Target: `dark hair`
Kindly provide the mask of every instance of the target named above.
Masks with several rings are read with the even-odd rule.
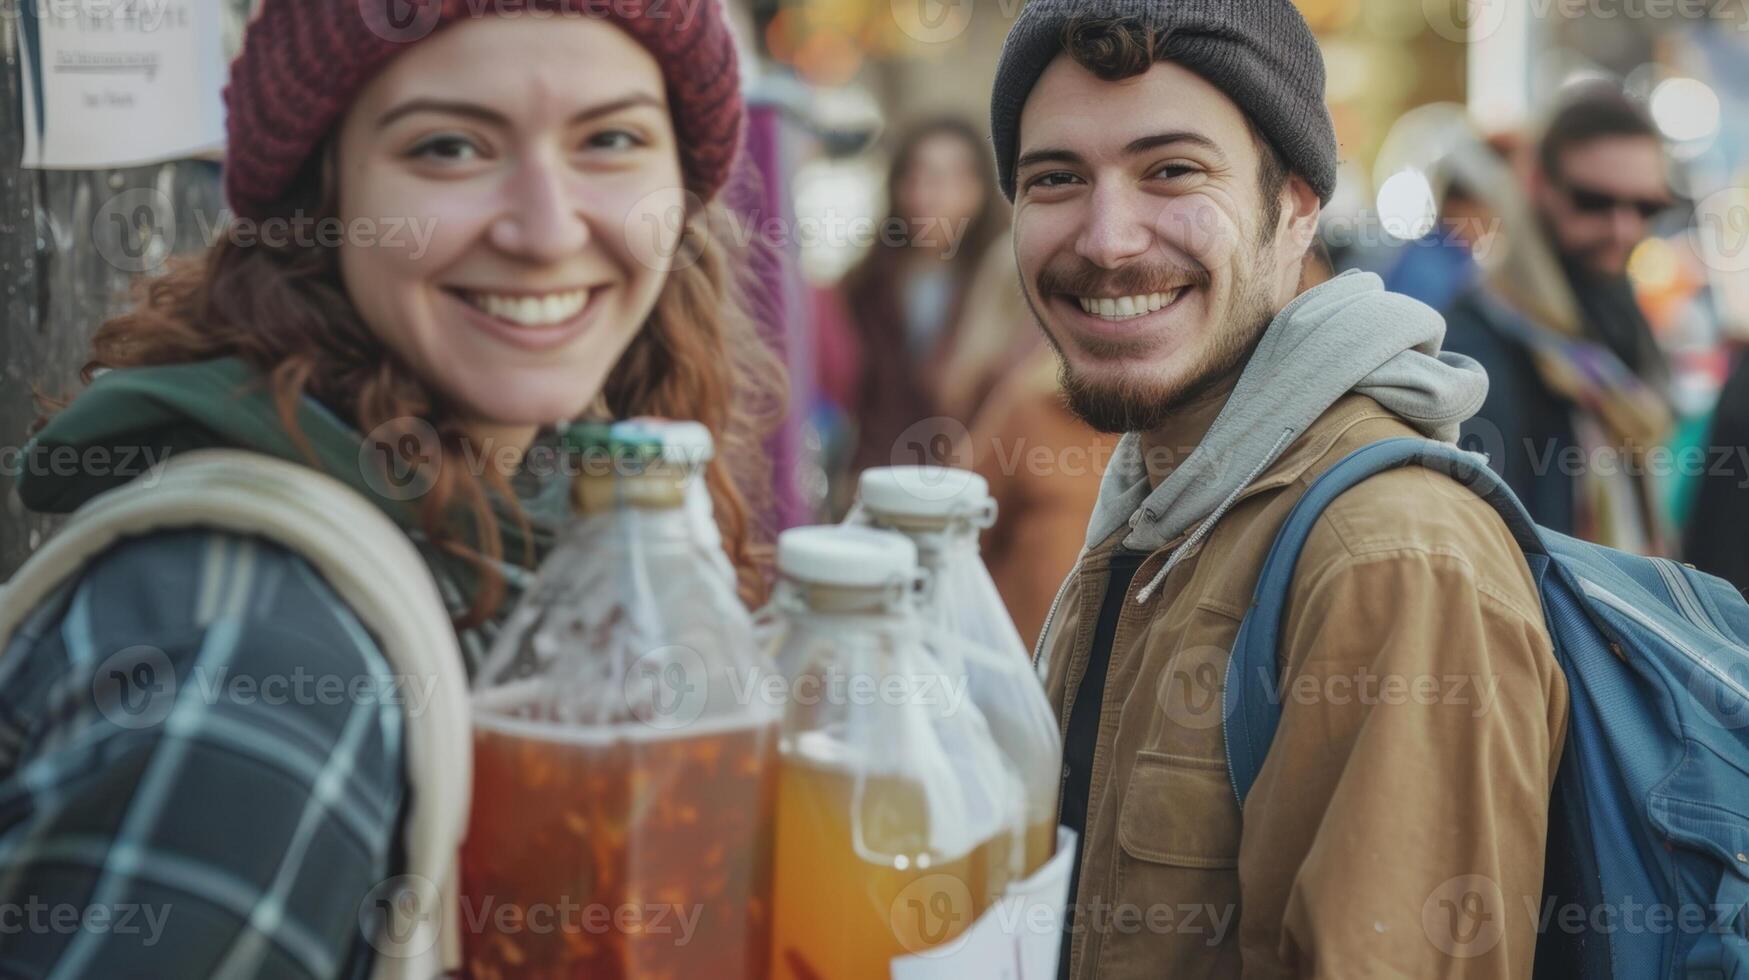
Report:
[[[1538,147],[1538,161],[1544,173],[1557,178],[1560,173],[1560,158],[1568,150],[1603,138],[1620,137],[1660,139],[1652,120],[1640,106],[1612,87],[1592,87],[1567,101],[1551,119],[1544,131]]]
[[[1077,63],[1104,81],[1118,81],[1144,73],[1156,62],[1173,60],[1170,53],[1172,37],[1170,31],[1159,31],[1133,17],[1083,17],[1070,18],[1062,30],[1062,44],[1065,52]],[[1259,186],[1263,203],[1263,226],[1271,237],[1280,216],[1280,196],[1290,173],[1284,157],[1248,114],[1241,110],[1259,153]]]

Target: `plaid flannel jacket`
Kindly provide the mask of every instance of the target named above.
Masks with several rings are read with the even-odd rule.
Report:
[[[419,679],[395,677],[376,643],[350,610],[304,560],[278,546],[247,536],[188,529],[126,540],[98,558],[23,624],[0,655],[0,976],[37,978],[365,977],[371,969],[376,918],[372,895],[394,873],[406,787],[402,766],[403,712],[421,708]]]

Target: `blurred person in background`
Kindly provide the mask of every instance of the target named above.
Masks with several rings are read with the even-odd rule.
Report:
[[[1455,123],[1463,129],[1455,134],[1455,144],[1431,169],[1429,176],[1439,199],[1438,220],[1428,234],[1407,246],[1402,256],[1384,276],[1387,290],[1405,294],[1437,309],[1445,309],[1473,285],[1479,274],[1479,261],[1485,258],[1500,220],[1485,195],[1474,188],[1497,169],[1498,158],[1504,152],[1474,136],[1465,123]]]
[[[1056,359],[1035,327],[1021,292],[1014,287],[1018,277],[1011,241],[1004,237],[991,245],[969,295],[962,341],[943,371],[942,412],[950,417],[971,419],[969,445],[957,448],[952,462],[969,466],[986,479],[998,507],[996,523],[983,533],[982,552],[996,587],[1025,642],[1033,645],[1058,587],[1079,553],[1086,524],[1097,497],[1100,477],[1117,439],[1085,424],[1066,407],[1060,387]]]
[[[858,432],[850,477],[870,466],[925,462],[915,458],[896,458],[894,444],[907,427],[941,414],[939,386],[942,370],[954,350],[972,279],[989,246],[1004,226],[987,145],[972,124],[952,117],[922,122],[906,132],[895,154],[888,179],[889,212],[869,253],[846,275],[841,290],[849,336],[854,343],[854,384],[840,395]]]
[[[1058,589],[1080,553],[1087,524],[1097,500],[1102,474],[1116,446],[1117,435],[1099,432],[1077,417],[1063,401],[1057,357],[1046,347],[1035,350],[996,386],[972,426],[969,458],[972,468],[986,479],[998,507],[996,523],[983,534],[983,555],[997,588],[1023,639],[1034,645]]]
[[[1438,222],[1426,236],[1406,246],[1401,257],[1384,276],[1387,289],[1407,295],[1436,308],[1445,308],[1473,283],[1477,271],[1473,254],[1477,222],[1487,221],[1485,210],[1475,196],[1461,183],[1451,182],[1440,201]]]
[[[968,291],[957,336],[941,367],[937,389],[938,408],[943,416],[972,421],[1005,378],[1022,370],[1023,365],[1046,347],[1014,286],[1017,276],[1011,242],[1004,235],[989,246]]]
[[[1555,530],[1638,553],[1668,553],[1672,543],[1643,464],[1647,450],[1662,444],[1671,431],[1672,415],[1665,393],[1670,372],[1627,276],[1628,259],[1672,201],[1661,139],[1643,110],[1614,89],[1592,87],[1574,96],[1553,115],[1534,151],[1527,187],[1520,186],[1503,160],[1495,179],[1469,184],[1476,192],[1493,198],[1492,211],[1503,219],[1502,241],[1482,280],[1447,309],[1447,347],[1476,358],[1488,370],[1491,391],[1481,413],[1465,427],[1466,445],[1490,453],[1496,467],[1540,523]]]
[[[1749,592],[1749,350],[1739,351],[1736,366],[1721,394],[1707,446],[1706,473],[1698,479],[1698,489],[1686,530],[1684,557],[1698,568],[1729,580],[1741,591]]]

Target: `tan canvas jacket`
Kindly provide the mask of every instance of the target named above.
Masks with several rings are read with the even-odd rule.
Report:
[[[1281,650],[1283,713],[1276,740],[1241,814],[1230,784],[1222,737],[1222,692],[1227,659],[1268,549],[1293,504],[1319,474],[1355,448],[1415,431],[1369,398],[1351,394],[1330,409],[1245,491],[1239,501],[1145,603],[1135,598],[1183,538],[1148,557],[1130,584],[1114,635],[1095,751],[1070,961],[1074,980],[1213,977],[1528,977],[1532,966],[1550,788],[1564,739],[1568,700],[1527,565],[1497,513],[1449,478],[1413,468],[1377,476],[1338,499],[1318,523],[1296,570]],[[1083,675],[1118,535],[1091,549],[1071,574],[1040,648],[1047,691],[1065,729]]]

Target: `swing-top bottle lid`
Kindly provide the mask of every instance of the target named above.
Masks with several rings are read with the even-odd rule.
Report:
[[[709,428],[698,422],[646,417],[639,417],[615,422],[586,422],[569,425],[562,435],[564,445],[572,451],[582,454],[586,463],[611,462],[622,470],[635,472],[656,463],[685,468],[704,466],[714,457],[714,443]]]
[[[781,532],[778,543],[778,568],[785,577],[813,584],[854,588],[872,588],[884,586],[896,580],[908,580],[917,574],[918,560],[916,545],[903,534],[862,527],[833,525],[796,528]]]
[[[860,475],[859,498],[865,507],[879,513],[905,517],[944,518],[975,511],[983,506],[989,497],[988,483],[984,478],[968,470],[936,466],[892,466],[867,469]]]

